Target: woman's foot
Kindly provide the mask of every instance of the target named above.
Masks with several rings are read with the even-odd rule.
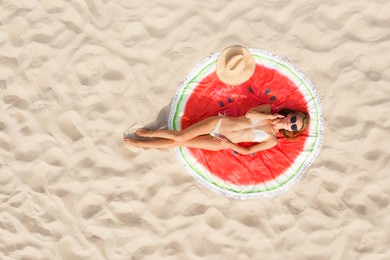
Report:
[[[153,131],[148,130],[143,128],[140,128],[136,130],[135,134],[142,137],[153,137],[152,134]]]
[[[130,138],[122,138],[123,143],[127,146],[137,147],[137,144],[136,146],[137,142],[136,141]]]

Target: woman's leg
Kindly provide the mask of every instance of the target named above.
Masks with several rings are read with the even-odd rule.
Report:
[[[171,148],[177,146],[177,142],[173,140],[161,138],[159,139],[141,140],[129,138],[123,138],[122,140],[125,145],[127,146],[131,146],[145,148]]]
[[[170,130],[154,130],[138,129],[136,133],[137,135],[145,137],[157,137],[171,139],[180,142],[184,142],[188,140],[192,139],[198,136],[209,134],[215,127],[221,118],[217,116],[213,116],[198,122],[182,131]]]
[[[198,136],[194,138],[180,143],[174,140],[161,138],[162,139],[141,140],[124,138],[123,141],[125,145],[146,148],[170,148],[178,146],[183,146],[187,147],[203,149],[207,150],[216,151],[223,149],[220,144],[216,143],[213,138],[213,137],[207,134],[207,135]]]

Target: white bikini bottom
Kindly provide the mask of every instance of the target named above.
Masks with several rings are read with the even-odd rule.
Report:
[[[214,129],[209,133],[210,135],[214,137],[217,137],[221,136],[219,132],[220,126],[223,118],[221,118],[218,122]]]

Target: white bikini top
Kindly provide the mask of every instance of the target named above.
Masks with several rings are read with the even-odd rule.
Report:
[[[254,128],[254,133],[253,142],[261,142],[268,138],[270,135],[264,131],[263,130],[255,129]],[[253,127],[259,122],[262,120],[260,119],[250,119]]]

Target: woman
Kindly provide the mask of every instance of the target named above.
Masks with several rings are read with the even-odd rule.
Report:
[[[123,138],[124,145],[147,148],[170,148],[178,146],[182,146],[202,149],[216,151],[224,149],[231,149],[241,154],[250,154],[273,147],[277,144],[276,132],[281,132],[286,138],[293,139],[297,137],[299,133],[305,130],[309,124],[310,119],[308,114],[303,112],[297,112],[287,109],[283,109],[277,114],[272,114],[270,105],[266,104],[250,109],[244,116],[236,117],[226,117],[212,116],[194,124],[186,129],[181,131],[169,130],[155,130],[137,129],[136,134],[142,137],[154,137],[159,139],[140,140],[131,138]],[[258,143],[247,149],[236,144],[242,142],[256,142]]]

